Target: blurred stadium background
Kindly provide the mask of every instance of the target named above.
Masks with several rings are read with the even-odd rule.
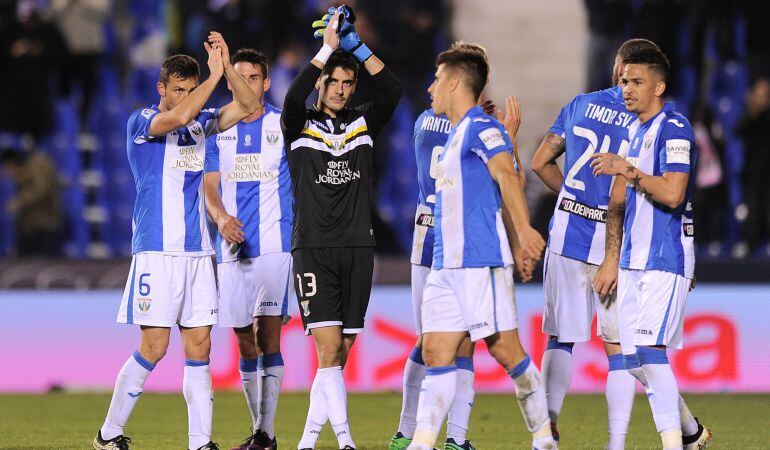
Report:
[[[357,9],[359,34],[402,80],[406,92],[390,125],[377,142],[376,212],[377,262],[368,326],[345,374],[352,391],[400,390],[402,364],[413,343],[408,261],[416,193],[416,172],[411,141],[414,119],[429,104],[426,89],[432,77],[434,56],[455,39],[475,40],[488,48],[493,72],[485,96],[501,104],[507,95],[518,95],[524,112],[519,145],[525,166],[562,105],[578,93],[607,87],[616,48],[628,37],[646,37],[658,43],[671,59],[674,75],[667,91],[694,124],[700,154],[696,196],[697,287],[688,300],[684,351],[674,352],[672,363],[684,392],[769,393],[770,291],[770,101],[770,2],[759,0],[563,0],[559,2],[442,0],[347,0]],[[195,56],[205,69],[202,42],[208,30],[222,31],[231,49],[254,47],[270,55],[272,86],[266,100],[280,107],[289,83],[317,48],[309,26],[331,3],[321,0],[0,0],[0,146],[3,156],[0,197],[0,393],[40,393],[56,389],[109,391],[124,357],[136,347],[137,331],[113,322],[129,266],[134,185],[125,154],[125,126],[129,111],[157,102],[156,84],[159,66],[167,55],[180,52]],[[315,368],[312,347],[295,318],[285,330],[284,351],[290,364],[283,384],[287,390],[307,390]],[[517,290],[524,343],[538,362],[545,344],[540,332],[541,288],[538,281]],[[577,348],[573,392],[602,393],[606,364],[599,341]],[[211,366],[216,388],[238,389],[237,352],[230,332],[216,330]],[[147,384],[148,390],[179,391],[183,361],[178,338]],[[545,235],[555,198],[530,171],[526,191],[533,220]],[[509,389],[505,375],[482,350],[478,358],[477,385],[483,392]],[[223,105],[229,97],[223,82],[210,105]],[[11,170],[20,155],[21,170]]]

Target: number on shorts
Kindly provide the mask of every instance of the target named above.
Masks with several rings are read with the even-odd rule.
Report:
[[[305,273],[303,274],[296,274],[297,282],[297,288],[299,297],[313,297],[316,293],[316,276],[312,273]],[[303,276],[305,279],[305,283],[307,287],[307,293],[304,293],[305,289],[303,289]]]
[[[144,281],[144,278],[150,276],[150,273],[144,273],[140,275],[139,280],[139,294],[142,296],[146,296],[150,295],[151,289],[149,283]]]
[[[577,136],[585,138],[590,143],[582,154],[572,166],[568,172],[565,181],[565,185],[574,189],[585,191],[585,182],[575,178],[584,165],[588,162],[598,146],[598,137],[594,131],[580,126],[573,126],[573,133]],[[608,153],[610,146],[610,136],[606,135],[602,138],[601,148],[599,153]],[[621,142],[619,154],[625,157],[629,143],[625,139]]]

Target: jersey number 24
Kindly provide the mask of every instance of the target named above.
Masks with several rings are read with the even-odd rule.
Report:
[[[596,133],[593,130],[575,125],[572,130],[575,135],[588,140],[588,146],[581,155],[570,168],[565,179],[565,186],[578,190],[585,191],[585,182],[576,178],[581,169],[588,163],[591,157],[596,151],[599,139]],[[608,153],[611,144],[610,136],[604,134],[599,153]],[[630,142],[622,140],[618,154],[623,158],[627,153]]]

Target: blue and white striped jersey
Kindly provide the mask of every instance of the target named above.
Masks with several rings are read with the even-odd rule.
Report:
[[[217,262],[225,262],[254,257],[270,253],[291,252],[291,235],[293,216],[293,199],[291,182],[280,121],[281,110],[265,103],[265,114],[252,123],[241,122],[230,129],[208,139],[206,145],[205,172],[221,172],[220,193],[226,211],[243,222],[244,242],[240,244],[229,244],[217,233]]]
[[[472,267],[497,267],[511,265],[513,261],[502,217],[502,199],[499,187],[492,177],[487,167],[488,160],[499,153],[505,152],[512,155],[513,146],[502,125],[495,119],[484,113],[481,107],[476,106],[470,109],[448,136],[445,150],[438,158],[435,175],[436,180],[435,235],[433,269]]]
[[[430,108],[421,114],[415,123],[414,132],[414,144],[419,192],[415,220],[411,258],[411,263],[427,267],[431,267],[433,260],[434,236],[434,209],[436,202],[436,170],[439,157],[443,151],[452,125],[445,115],[436,116]]]
[[[620,267],[626,269],[667,271],[692,279],[694,270],[694,241],[693,209],[691,202],[695,179],[694,173],[697,157],[693,131],[688,120],[674,109],[673,104],[667,103],[658,114],[643,124],[635,120],[629,131],[631,145],[626,159],[641,171],[657,177],[667,172],[680,172],[690,174],[684,200],[681,205],[673,209],[658,203],[639,192],[629,184],[626,190],[626,204],[623,242],[620,259]]]
[[[628,128],[637,116],[626,111],[620,87],[615,87],[599,91],[579,95],[563,108],[549,131],[563,137],[566,145],[564,169],[565,175],[549,227],[548,248],[555,253],[592,264],[600,264],[604,258],[606,214],[612,177],[607,175],[594,176],[590,165],[591,155],[597,152],[626,153],[628,148]]]
[[[134,178],[137,192],[133,215],[133,231],[132,252],[161,252],[165,254],[192,256],[210,255],[214,253],[209,235],[206,217],[202,179],[205,153],[205,139],[218,132],[217,125],[218,108],[202,110],[198,116],[186,125],[164,136],[154,137],[149,136],[150,122],[159,112],[156,106],[135,111],[129,118],[127,125],[127,155]]]

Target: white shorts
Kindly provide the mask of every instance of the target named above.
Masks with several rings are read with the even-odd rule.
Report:
[[[254,317],[265,316],[287,316],[289,302],[295,295],[290,283],[292,262],[290,253],[281,252],[267,254],[256,257],[221,263],[217,265],[219,292],[219,327],[242,328],[251,325]]]
[[[501,267],[465,268],[432,270],[427,278],[422,306],[422,332],[469,332],[473,342],[499,332],[517,329],[518,324],[516,315],[512,266]]]
[[[138,253],[133,256],[129,275],[119,311],[117,321],[123,323],[163,327],[171,327],[178,324],[184,327],[197,327],[213,325],[217,322],[217,289],[211,256],[174,256],[157,253]]]
[[[618,312],[620,319],[620,335],[623,354],[635,353],[635,346],[664,346],[676,349],[682,349],[683,322],[685,301],[691,284],[691,279],[673,273],[654,270],[648,271],[620,269],[618,277]]]
[[[590,341],[591,335],[591,326],[595,309],[597,313],[597,334],[606,342],[615,343],[619,342],[617,306],[615,295],[610,300],[608,307],[603,304],[591,285],[598,270],[598,266],[563,256],[548,249],[545,256],[543,285],[545,301],[542,330],[544,334],[557,337],[559,342],[570,343]]]
[[[413,264],[412,263],[411,276],[412,302],[414,322],[415,322],[415,331],[418,336],[422,334],[422,328],[421,317],[422,305],[424,297],[424,292],[426,284],[426,280],[431,271],[429,267]]]

